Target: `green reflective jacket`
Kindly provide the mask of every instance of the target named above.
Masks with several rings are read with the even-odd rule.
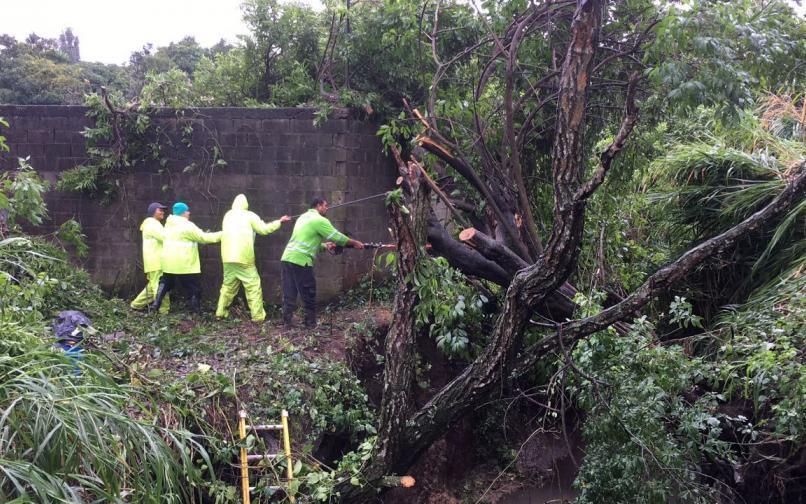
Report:
[[[162,272],[172,274],[185,274],[200,273],[200,264],[198,250],[198,243],[218,243],[221,238],[221,232],[206,233],[186,218],[174,215],[170,215],[167,219],[164,229],[164,238],[161,258]]]
[[[161,257],[164,229],[162,224],[156,219],[152,217],[148,217],[142,223],[140,227],[142,234],[142,247],[144,272],[147,273],[161,270]]]
[[[290,239],[280,260],[303,266],[312,266],[316,253],[323,249],[322,241],[332,241],[342,246],[347,243],[348,237],[337,230],[328,219],[321,215],[314,209],[310,209],[297,219]]]
[[[263,221],[254,213],[248,210],[248,199],[242,194],[238,194],[234,200],[231,210],[225,214],[222,224],[221,249],[222,263],[235,263],[245,265],[255,265],[254,242],[255,234],[266,235],[275,231],[280,228],[281,222],[277,220],[267,223]]]

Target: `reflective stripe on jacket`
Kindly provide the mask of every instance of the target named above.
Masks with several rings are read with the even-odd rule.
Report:
[[[180,216],[172,215],[167,218],[164,230],[164,236],[161,260],[162,272],[172,274],[189,274],[201,272],[198,250],[198,243],[218,243],[221,238],[221,232],[208,233],[203,231],[187,219]]]
[[[164,229],[162,224],[156,219],[152,217],[148,217],[142,223],[140,227],[142,234],[142,248],[144,272],[147,273],[161,270],[161,255]]]
[[[316,254],[323,248],[322,243],[326,241],[332,241],[342,246],[347,243],[348,237],[337,230],[330,221],[314,209],[310,209],[297,219],[290,239],[280,260],[303,266],[312,266]]]
[[[248,210],[248,201],[242,193],[235,198],[231,209],[225,214],[222,224],[221,250],[222,262],[246,265],[255,265],[254,242],[255,234],[266,235],[275,231],[281,227],[279,219],[268,223],[263,221],[254,213]]]

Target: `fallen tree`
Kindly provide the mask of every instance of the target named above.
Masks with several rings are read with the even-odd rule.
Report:
[[[607,148],[600,154],[596,170],[586,174],[585,130],[594,73],[613,59],[613,55],[600,57],[603,0],[532,4],[501,34],[490,33],[492,53],[480,77],[476,94],[478,98],[494,72],[503,69],[504,100],[498,113],[503,116],[503,148],[492,154],[485,143],[486,126],[478,112],[474,112],[477,155],[462,154],[460,145],[441,132],[435,106],[438,80],[446,73],[433,45],[437,68],[427,118],[410,109],[427,130],[418,139],[421,147],[454,170],[487,203],[491,217],[487,222],[492,234],[467,226],[455,240],[431,210],[425,182],[413,153],[408,159],[397,156],[405,190],[404,213],[399,205],[390,205],[390,215],[400,252],[395,317],[386,342],[384,385],[378,441],[372,461],[366,473],[368,482],[379,481],[384,475],[405,473],[415,460],[454,423],[483,402],[506,381],[530,369],[539,359],[569,347],[576,341],[615,324],[626,322],[657,296],[709,258],[734,247],[739,239],[774,223],[802,200],[806,185],[806,167],[802,163],[785,189],[764,207],[734,227],[695,246],[653,274],[632,293],[595,316],[570,321],[574,305],[567,305],[574,288],[567,283],[577,264],[583,236],[586,205],[606,179],[614,161],[627,142],[639,117],[636,102],[641,73],[633,71],[623,84],[624,98],[620,127]],[[433,251],[467,274],[494,282],[506,289],[495,326],[484,349],[464,370],[415,411],[412,399],[416,335],[412,305],[417,302],[409,276],[416,263],[426,236]],[[539,109],[551,104],[556,107],[550,154],[553,195],[553,217],[547,239],[542,242],[529,202],[529,190],[523,180],[521,151],[526,138],[534,133],[531,123],[535,113],[518,115],[526,102]],[[521,96],[515,96],[518,50],[524,39],[568,12],[573,5],[570,33],[562,66],[539,81],[557,86],[544,97],[539,97],[541,86],[532,83]],[[554,331],[537,343],[524,349],[524,332],[537,310],[553,322]],[[639,49],[654,23],[649,21],[616,55],[628,59]],[[373,487],[340,487],[343,500],[351,502],[370,496]],[[469,163],[470,158],[480,160],[478,170]],[[437,21],[431,39],[437,38]]]

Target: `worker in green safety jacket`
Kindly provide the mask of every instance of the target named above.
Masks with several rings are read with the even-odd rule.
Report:
[[[244,194],[239,194],[235,198],[231,209],[225,214],[222,224],[221,251],[223,266],[223,280],[215,317],[223,318],[228,316],[228,309],[242,284],[244,289],[252,320],[258,322],[265,320],[266,314],[264,308],[260,277],[255,264],[254,242],[255,234],[267,235],[279,229],[284,222],[291,221],[287,215],[268,223],[264,222],[258,215],[248,210],[248,201]]]
[[[200,314],[201,285],[200,280],[201,273],[198,249],[198,243],[220,243],[222,232],[217,232],[208,233],[203,231],[190,221],[190,209],[184,202],[176,202],[172,208],[172,215],[167,218],[164,230],[164,237],[161,258],[161,265],[163,273],[152,310],[158,310],[168,292],[178,283],[189,293],[192,311]]]
[[[296,309],[298,295],[302,298],[305,315],[305,327],[312,327],[316,325],[315,305],[316,293],[316,284],[313,269],[313,263],[316,254],[326,249],[334,250],[337,245],[363,249],[363,243],[349,238],[337,230],[325,216],[328,210],[328,203],[326,199],[318,197],[312,200],[309,210],[297,219],[290,239],[281,258],[281,268],[283,295],[283,321],[286,326],[291,326],[293,322],[293,313]]]
[[[130,304],[131,308],[138,310],[146,309],[154,302],[162,274],[161,263],[161,255],[164,229],[162,222],[166,216],[164,211],[167,207],[157,202],[149,204],[147,211],[148,217],[142,222],[140,229],[142,237],[143,266],[147,282],[146,286]],[[162,313],[168,312],[170,308],[169,300],[167,296],[161,308]]]

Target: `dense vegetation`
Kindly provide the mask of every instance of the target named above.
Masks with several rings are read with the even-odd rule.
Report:
[[[670,2],[623,0],[605,4],[589,79],[579,163],[603,177],[587,197],[576,260],[566,267],[563,299],[525,321],[497,390],[466,410],[475,423],[478,457],[509,473],[518,451],[505,430],[580,431],[586,448],[575,483],[580,502],[797,502],[806,495],[803,460],[806,437],[806,373],[803,350],[806,321],[806,201],[801,194],[786,211],[702,260],[677,281],[614,323],[563,345],[563,329],[607,313],[683,254],[749,219],[802,176],[806,154],[806,24],[785,1],[773,0]],[[412,302],[409,320],[397,312],[390,340],[410,329],[419,339],[408,379],[427,395],[400,412],[440,433],[439,427],[410,411],[446,390],[428,383],[430,366],[443,366],[454,380],[496,345],[517,269],[540,263],[559,221],[556,136],[564,128],[560,78],[569,74],[563,62],[575,28],[574,2],[482,2],[479,11],[463,2],[400,1],[327,3],[323,11],[273,0],[247,0],[242,9],[250,32],[233,46],[200,47],[191,37],[158,49],[143,48],[123,67],[71,62],[57,41],[0,39],[0,103],[90,103],[98,128],[87,131],[94,158],[59,184],[66,189],[90,188],[113,198],[111,178],[152,151],[137,144],[153,107],[246,106],[316,106],[324,119],[333,106],[353,107],[380,123],[379,138],[402,162],[422,163],[451,205],[451,224],[429,220],[410,234],[431,241],[434,258],[405,249],[387,264],[398,271],[397,303]],[[431,443],[405,445],[389,429],[390,401],[372,405],[348,368],[324,360],[314,363],[292,343],[280,341],[270,359],[244,352],[248,377],[211,372],[193,353],[225,351],[209,334],[230,327],[205,324],[184,331],[181,319],[146,324],[100,294],[55,245],[20,234],[17,221],[45,219],[38,196],[45,186],[22,160],[20,170],[0,177],[0,208],[9,229],[0,245],[3,296],[0,377],[0,496],[87,499],[130,493],[140,499],[167,494],[178,502],[211,494],[220,502],[235,501],[230,427],[236,397],[270,419],[284,406],[301,419],[313,445],[327,431],[343,433],[341,466],[330,468],[310,458],[316,447],[306,447],[299,496],[321,501],[376,491],[377,475],[406,471],[406,456],[376,464],[404,446],[415,459]],[[66,306],[86,310],[104,335],[122,331],[128,336],[111,344],[120,363],[90,352],[80,381],[73,376],[71,363],[48,349],[46,319]],[[106,85],[113,105],[129,111],[132,129],[122,150],[110,152],[101,97],[88,93]],[[387,200],[398,230],[417,220],[418,192],[410,187]],[[142,368],[155,349],[202,366],[182,376]],[[496,238],[499,262],[468,252],[456,239],[461,229]],[[80,231],[74,222],[49,240],[80,249]],[[365,322],[355,323],[356,340],[376,349],[375,335]],[[263,383],[255,397],[240,397],[249,378]],[[377,365],[399,362],[388,350],[377,349]],[[443,356],[438,358],[421,351],[429,339]],[[266,377],[280,374],[294,384],[286,388]],[[509,416],[494,402],[513,397]],[[173,384],[159,389],[149,383],[165,379]],[[155,404],[172,404],[167,416]],[[153,442],[135,444],[135,434]],[[24,423],[31,413],[42,421]],[[110,426],[103,435],[93,425]]]

